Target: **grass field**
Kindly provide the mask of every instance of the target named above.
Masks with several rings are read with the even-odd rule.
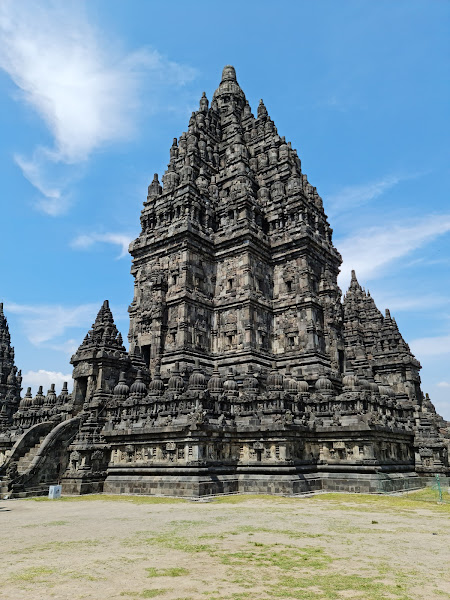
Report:
[[[450,496],[444,493],[444,503],[438,504],[435,491],[428,489],[401,496],[322,494],[305,498],[288,498],[268,496],[234,496],[217,498],[210,502],[191,502],[186,500],[135,496],[82,496],[50,501],[44,498],[0,502],[0,541],[3,557],[0,578],[0,596],[1,600],[82,599],[120,599],[159,598],[163,600],[260,600],[283,599],[320,600],[360,599],[365,600],[436,600],[450,597]]]

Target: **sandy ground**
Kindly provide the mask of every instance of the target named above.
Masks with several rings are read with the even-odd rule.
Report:
[[[450,507],[405,499],[326,494],[309,498],[235,497],[207,502],[173,501],[153,499],[87,499],[46,501],[26,500],[0,501],[0,543],[1,553],[0,600],[95,599],[160,598],[164,600],[229,600],[291,598],[318,600],[355,598],[367,600],[440,600],[450,597]]]

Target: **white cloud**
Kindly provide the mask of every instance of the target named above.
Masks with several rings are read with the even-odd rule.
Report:
[[[62,372],[57,372],[41,369],[37,371],[30,370],[23,375],[22,387],[25,391],[27,387],[31,387],[33,393],[36,393],[39,386],[42,385],[44,394],[46,393],[52,383],[54,383],[56,387],[56,392],[59,393],[62,387],[64,382],[67,382],[69,391],[72,391],[73,382],[71,373],[67,374],[63,374]]]
[[[53,344],[45,344],[50,349],[71,356],[74,354],[80,345],[81,340],[69,339],[61,343]]]
[[[369,182],[364,184],[345,186],[338,192],[334,194],[328,195],[326,203],[332,213],[342,212],[349,209],[365,204],[378,197],[401,181],[410,178],[410,176],[390,175],[376,181]]]
[[[68,0],[62,4],[47,0],[37,3],[30,0],[3,0],[0,5],[0,68],[6,71],[19,89],[21,99],[35,110],[43,120],[53,138],[54,144],[52,148],[37,147],[31,159],[16,155],[16,162],[33,185],[43,194],[47,201],[40,204],[41,209],[52,215],[62,212],[68,204],[64,189],[75,175],[76,169],[61,176],[59,169],[65,165],[75,165],[87,160],[94,151],[108,144],[130,138],[136,129],[141,97],[145,98],[147,110],[157,108],[159,90],[168,86],[181,85],[194,77],[193,69],[170,61],[154,50],[143,48],[129,54],[119,51],[117,41],[99,31],[89,22],[81,4]]]
[[[99,304],[86,304],[73,307],[66,307],[58,305],[48,305],[34,306],[11,303],[7,303],[6,307],[9,312],[17,314],[21,317],[22,325],[29,340],[34,345],[39,346],[48,342],[64,334],[66,330],[73,327],[82,328],[88,330],[95,318],[95,316],[99,309]]]
[[[369,227],[345,238],[336,241],[336,245],[343,257],[344,262],[341,270],[340,279],[341,285],[345,290],[349,283],[351,269],[355,269],[358,278],[362,281],[376,278],[385,267],[396,260],[405,256],[442,235],[450,231],[450,215],[430,215],[419,221],[415,221],[408,224],[394,224],[387,226]]]
[[[5,302],[5,308],[8,312],[17,314],[25,334],[30,342],[35,346],[47,348],[70,355],[74,353],[79,346],[84,336],[91,327],[101,306],[101,302],[72,306],[50,305],[39,305],[35,306],[19,304],[11,302]],[[124,307],[111,307],[115,322],[128,320],[128,315]],[[71,329],[79,330],[73,333],[74,337],[66,340],[57,339],[64,335]]]
[[[72,241],[71,246],[77,249],[88,249],[97,243],[107,243],[117,245],[121,248],[121,252],[117,258],[122,258],[128,255],[128,248],[130,243],[136,236],[120,233],[113,233],[98,233],[84,234],[80,235]]]
[[[377,305],[381,307],[386,307],[394,311],[410,311],[440,307],[447,305],[450,301],[448,297],[445,297],[431,294],[408,296],[394,296],[379,294],[377,294]]]
[[[45,148],[39,147],[34,152],[31,160],[15,153],[14,158],[16,163],[20,168],[24,176],[43,196],[37,201],[37,207],[44,212],[51,216],[56,216],[64,213],[70,205],[70,197],[67,191],[63,194],[62,189],[66,187],[68,183],[75,181],[75,176],[72,171],[72,167],[64,168],[60,164],[57,170],[52,168],[51,155]]]
[[[437,387],[446,388],[450,388],[450,382],[443,381],[436,383]]]
[[[420,360],[420,356],[436,356],[450,354],[450,333],[449,335],[419,338],[414,340],[409,344],[412,351]]]
[[[422,257],[418,257],[410,261],[405,265],[409,267],[414,267],[418,265],[422,266],[441,265],[450,265],[450,257],[446,258],[433,258],[433,259]]]

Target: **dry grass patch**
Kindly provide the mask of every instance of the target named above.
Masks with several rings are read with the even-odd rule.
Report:
[[[446,566],[450,561],[450,523],[447,512],[448,505],[439,505],[432,501],[434,490],[424,490],[403,496],[387,497],[347,494],[323,494],[313,497],[233,496],[202,503],[173,499],[136,496],[89,496],[58,501],[10,501],[7,516],[0,525],[0,545],[6,551],[0,581],[0,600],[42,600],[43,596],[79,600],[159,598],[166,600],[438,600],[450,596]]]
[[[147,577],[177,577],[189,574],[188,570],[182,567],[176,567],[162,568],[158,569],[154,567],[150,567],[146,569],[147,573]]]
[[[140,495],[120,495],[98,494],[85,494],[87,495],[73,496],[63,496],[57,499],[50,499],[45,496],[24,499],[36,502],[50,502],[54,503],[67,502],[93,502],[97,501],[118,502],[129,502],[135,504],[167,504],[187,502],[189,500],[182,498],[176,498]]]
[[[441,504],[436,490],[428,487],[424,489],[397,495],[346,494],[342,493],[329,493],[317,494],[316,496],[305,498],[305,503],[326,503],[329,507],[338,506],[340,509],[348,507],[349,510],[361,510],[365,511],[369,507],[375,510],[392,510],[397,512],[402,509],[408,512],[420,508],[425,508],[439,512],[450,513],[450,494],[443,492],[443,501]]]

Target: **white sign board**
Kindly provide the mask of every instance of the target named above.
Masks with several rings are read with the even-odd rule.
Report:
[[[61,485],[52,485],[54,486],[49,486],[49,491],[48,498],[51,499],[57,499],[61,497]]]

